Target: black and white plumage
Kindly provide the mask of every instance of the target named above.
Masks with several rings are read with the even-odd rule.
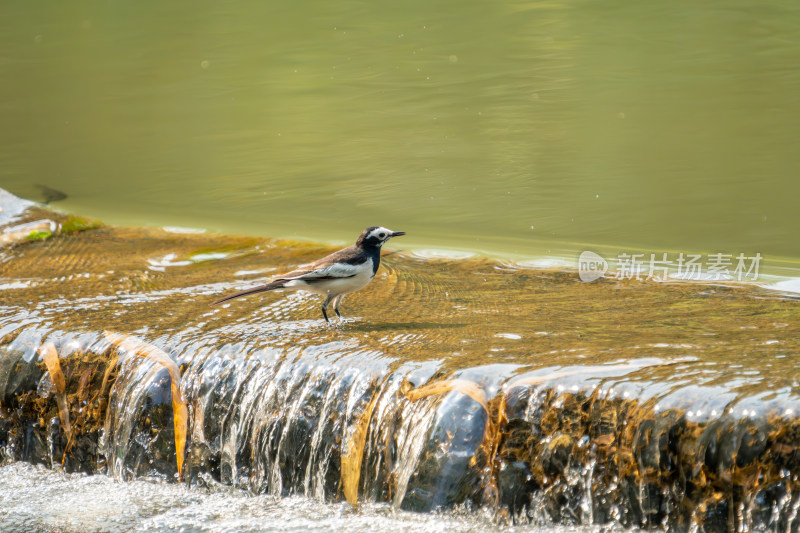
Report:
[[[383,227],[374,226],[364,229],[355,244],[278,277],[265,285],[241,291],[215,301],[210,305],[216,305],[237,298],[257,293],[279,289],[306,290],[325,296],[321,309],[325,319],[328,323],[327,309],[331,302],[337,315],[341,318],[340,307],[344,296],[365,287],[373,278],[380,264],[380,248],[390,238],[406,234],[401,231],[393,231]]]

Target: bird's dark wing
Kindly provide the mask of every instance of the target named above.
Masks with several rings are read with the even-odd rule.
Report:
[[[302,271],[291,277],[285,276],[281,276],[280,280],[285,281],[303,281],[307,283],[312,283],[326,280],[350,278],[356,276],[359,272],[359,267],[356,265],[349,265],[345,263],[335,263],[335,264],[308,271]]]
[[[289,282],[295,280],[303,281],[309,284],[326,280],[351,278],[358,274],[358,266],[367,261],[367,257],[358,253],[358,249],[353,245],[290,272],[280,275],[266,285],[244,290],[223,298],[212,303],[214,305],[233,299],[248,295],[282,288]]]
[[[305,281],[326,279],[345,278],[352,277],[356,275],[358,271],[357,267],[367,261],[369,258],[359,253],[355,246],[350,246],[285,274],[276,277],[275,280],[301,280]]]

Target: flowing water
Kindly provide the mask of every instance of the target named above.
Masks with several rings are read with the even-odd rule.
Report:
[[[240,491],[218,486],[210,490],[193,490],[152,480],[139,480],[122,484],[103,476],[89,476],[77,474],[60,474],[44,468],[20,463],[0,467],[0,530],[52,533],[65,531],[121,533],[163,531],[180,531],[184,533],[254,533],[264,531],[298,532],[321,531],[392,532],[414,530],[422,533],[456,531],[479,533],[489,531],[512,531],[516,533],[595,533],[599,528],[588,526],[526,526],[504,527],[496,525],[489,516],[457,510],[430,515],[396,510],[386,505],[367,504],[356,508],[347,504],[328,504],[299,497],[276,498],[269,496],[253,496]]]
[[[572,525],[793,531],[800,521],[798,351],[800,325],[797,295],[743,285],[603,279],[585,284],[574,270],[544,269],[482,259],[446,259],[388,252],[373,284],[343,305],[345,320],[326,326],[314,295],[275,293],[208,307],[221,294],[264,281],[272,274],[328,252],[323,246],[262,239],[97,226],[33,207],[7,197],[2,216],[17,216],[3,234],[11,242],[0,253],[3,299],[0,318],[0,455],[6,462],[22,460],[72,472],[107,473],[116,480],[181,481],[189,490],[159,486],[152,502],[130,512],[146,523],[196,522],[230,490],[237,505],[263,506],[264,526],[285,512],[290,529],[304,522],[294,512],[365,529],[373,516],[382,514],[409,526],[444,528],[463,519],[464,527]],[[26,497],[42,477],[46,489],[74,494],[76,485],[109,484],[10,465],[3,470],[4,483],[15,488],[0,519],[11,528],[26,515],[52,516],[52,507]],[[463,513],[417,519],[400,511],[438,511]],[[121,497],[138,499],[142,484],[112,490]],[[31,240],[31,228],[52,228],[52,236]],[[68,501],[92,507],[92,495]],[[239,490],[263,498],[248,501]],[[306,496],[286,502],[274,498]]]
[[[647,3],[579,0],[474,2],[335,3],[75,1],[45,4],[8,0],[0,3],[0,187],[63,212],[101,219],[112,227],[33,206],[0,192],[0,530],[17,531],[22,523],[44,531],[306,529],[528,529],[621,527],[790,531],[800,529],[800,383],[797,296],[800,291],[799,186],[800,3],[788,0]],[[373,223],[408,232],[368,288],[344,302],[345,321],[326,328],[313,296],[268,294],[209,309],[206,302],[327,253]],[[579,253],[596,251],[620,274],[633,253],[666,272],[661,277],[616,274],[583,284],[574,268]],[[757,276],[710,275],[711,254],[761,259]],[[702,258],[703,272],[682,269],[690,253]],[[201,229],[249,236],[198,234]]]
[[[501,257],[574,259],[574,252],[589,247],[643,252],[761,253],[769,267],[797,273],[800,256],[798,194],[800,115],[800,5],[795,0],[634,2],[569,0],[536,1],[338,2],[148,2],[75,0],[62,5],[32,6],[27,0],[7,0],[0,9],[0,186],[22,197],[53,200],[61,208],[110,223],[198,227],[225,232],[342,243],[372,223],[409,231],[404,246],[475,250]],[[59,190],[68,197],[41,190],[37,184]]]

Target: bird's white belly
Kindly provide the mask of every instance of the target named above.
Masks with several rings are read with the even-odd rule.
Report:
[[[373,276],[371,262],[366,262],[367,267],[359,270],[355,276],[345,278],[321,280],[310,283],[300,279],[290,281],[285,287],[310,291],[326,296],[329,294],[337,295],[350,293],[358,290],[369,284]]]

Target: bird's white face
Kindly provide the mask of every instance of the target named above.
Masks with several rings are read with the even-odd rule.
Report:
[[[389,239],[396,236],[404,235],[406,232],[398,231],[394,231],[384,227],[373,227],[364,237],[364,242],[370,244],[370,245],[379,247]]]

